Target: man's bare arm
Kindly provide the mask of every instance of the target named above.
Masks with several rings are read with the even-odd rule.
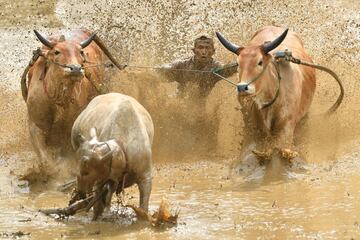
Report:
[[[180,82],[181,80],[181,75],[180,77],[181,71],[177,71],[176,69],[181,69],[185,68],[184,63],[184,61],[175,61],[175,62],[161,66],[157,71],[159,73],[164,77],[170,82],[177,81],[175,82]]]

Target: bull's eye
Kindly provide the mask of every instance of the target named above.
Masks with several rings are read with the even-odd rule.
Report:
[[[258,62],[258,66],[262,66],[263,65],[263,61],[261,60]]]
[[[84,55],[84,51],[82,50],[80,50],[80,54],[83,55]]]
[[[59,55],[60,53],[60,51],[56,50],[55,49],[55,53],[54,51],[55,55]]]

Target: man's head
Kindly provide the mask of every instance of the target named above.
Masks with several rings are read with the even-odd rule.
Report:
[[[213,55],[215,52],[214,44],[212,39],[206,36],[203,35],[195,39],[193,51],[195,55],[195,59],[201,63],[205,63],[210,61],[211,60]]]

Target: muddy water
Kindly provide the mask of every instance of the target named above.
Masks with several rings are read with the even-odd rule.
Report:
[[[172,229],[159,231],[135,222],[131,211],[127,210],[124,217],[114,220],[116,207],[99,222],[90,222],[91,215],[81,214],[66,220],[55,220],[35,212],[39,208],[62,207],[70,197],[55,191],[49,191],[41,193],[13,193],[9,196],[2,194],[0,202],[1,209],[0,232],[15,232],[20,230],[26,233],[31,233],[31,239],[53,239],[57,238],[78,239],[116,239],[120,236],[129,239],[217,239],[221,238],[234,239],[345,239],[355,238],[360,235],[359,216],[360,212],[358,184],[360,177],[357,173],[341,174],[355,158],[351,157],[332,166],[312,166],[307,174],[295,176],[290,181],[288,177],[273,178],[269,176],[260,182],[245,182],[235,178],[228,178],[227,162],[213,162],[203,161],[196,163],[189,163],[165,165],[158,165],[155,174],[150,210],[154,211],[158,205],[161,198],[165,196],[173,203],[173,208],[179,207],[181,211],[178,226]],[[125,200],[136,203],[137,197],[135,189],[131,189]],[[136,199],[129,199],[131,194]]]
[[[28,0],[22,4],[0,0],[1,9],[0,44],[1,77],[0,86],[1,129],[0,150],[0,238],[12,238],[18,230],[25,234],[18,238],[43,239],[116,239],[120,237],[128,239],[354,239],[360,238],[360,195],[358,183],[360,179],[359,142],[359,73],[358,64],[360,60],[360,22],[358,1],[309,1],[293,2],[241,1],[180,1],[169,3],[165,1],[155,1],[151,4],[145,1],[70,1],[64,0],[54,1]],[[298,144],[308,163],[306,172],[298,173],[275,167],[255,173],[256,179],[245,179],[233,174],[229,168],[236,157],[240,148],[242,123],[234,94],[234,90],[224,83],[219,83],[209,97],[206,108],[207,115],[220,119],[216,153],[196,153],[196,147],[205,143],[177,126],[180,121],[166,120],[179,113],[189,118],[188,123],[194,123],[198,117],[191,108],[177,102],[172,98],[174,86],[163,81],[154,73],[131,68],[126,72],[115,74],[115,79],[121,79],[112,88],[133,96],[148,108],[154,119],[156,129],[153,190],[150,202],[150,211],[155,211],[163,197],[167,197],[175,209],[181,209],[178,227],[166,230],[157,230],[136,222],[134,215],[130,210],[117,209],[114,197],[113,209],[99,222],[90,222],[91,214],[81,214],[63,220],[47,217],[37,212],[39,208],[65,207],[70,195],[56,191],[56,186],[69,178],[65,173],[51,183],[40,184],[30,190],[26,183],[16,178],[37,163],[27,135],[26,109],[19,90],[19,77],[38,43],[30,32],[34,28],[48,34],[64,29],[82,26],[95,29],[118,54],[119,60],[135,65],[158,65],[191,54],[191,41],[196,36],[205,33],[213,36],[214,30],[220,30],[239,43],[246,42],[258,27],[271,24],[288,26],[299,32],[315,61],[330,67],[343,79],[346,91],[345,103],[336,115],[326,121],[319,116],[335,99],[338,92],[335,84],[325,74],[319,73],[317,91],[308,122]],[[127,203],[137,204],[138,196],[136,187],[127,191],[125,199]],[[217,44],[216,58],[225,62],[234,59]]]

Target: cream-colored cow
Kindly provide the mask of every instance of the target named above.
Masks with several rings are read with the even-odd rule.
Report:
[[[73,126],[71,138],[73,147],[77,152],[80,168],[80,172],[77,178],[77,193],[72,202],[85,197],[87,193],[95,188],[95,198],[99,198],[94,207],[94,221],[103,211],[105,206],[110,206],[111,195],[116,191],[121,191],[123,187],[128,187],[136,183],[138,186],[140,194],[140,207],[147,212],[152,183],[152,145],[154,130],[153,123],[151,117],[144,107],[137,102],[134,98],[118,93],[108,93],[110,94],[101,95],[94,98],[76,120]],[[102,190],[103,183],[107,182],[108,190],[106,196],[99,196]]]

